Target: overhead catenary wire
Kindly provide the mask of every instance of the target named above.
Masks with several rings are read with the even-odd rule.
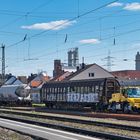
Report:
[[[16,11],[11,11],[16,13],[11,13],[10,10],[5,10],[10,12],[6,13],[1,12],[3,13],[0,12],[0,14],[10,15],[11,17],[11,15],[16,16],[23,16],[24,17],[25,15],[26,17],[28,12],[24,13],[26,12]],[[36,15],[34,15],[30,13],[29,15],[28,13],[28,17],[39,18],[48,18],[48,16]],[[140,14],[126,14],[124,15],[115,16],[117,15],[114,16],[113,14],[111,17],[116,17],[129,16],[140,16]],[[8,25],[11,23],[6,24]],[[86,17],[89,18],[91,17]],[[17,14],[18,12],[19,14]],[[109,15],[108,17],[110,17]],[[0,11],[1,11],[1,10],[0,9]],[[20,14],[20,13],[21,13],[22,14]],[[63,12],[63,14],[64,14],[64,13]],[[65,14],[66,14],[66,13],[65,12]],[[51,15],[51,17],[52,17],[52,16]],[[62,17],[61,16],[61,18],[62,18]],[[17,21],[18,21],[18,20],[17,19]],[[14,22],[14,21],[13,20],[13,22]]]
[[[15,43],[10,46],[14,46],[19,44],[23,42],[24,41],[26,40],[22,40],[20,41]]]
[[[50,0],[34,8],[30,11],[25,13],[25,14],[20,17],[17,18],[10,22],[6,24],[1,26],[0,29],[2,29],[20,20],[32,13],[40,8],[41,8],[47,5],[54,0]],[[10,14],[10,13],[9,12],[9,14]],[[18,40],[18,42],[19,42],[19,41]],[[15,42],[15,44],[16,44],[16,43]]]
[[[136,20],[136,21],[124,24],[124,26],[135,23],[139,22],[140,20]],[[9,33],[14,34],[24,34],[22,33],[16,33],[12,32],[14,33],[5,31],[0,31],[2,33],[7,33],[11,34]],[[23,13],[22,17],[23,16],[25,16],[25,12],[16,11],[11,11],[13,12],[18,13],[16,12]],[[113,12],[114,13],[110,12],[113,14],[120,12],[121,12],[121,10],[119,11],[115,11],[115,13]],[[109,15],[105,16],[99,18],[104,18],[107,17],[105,18],[109,17]],[[6,11],[11,12],[10,10],[0,10],[1,11]],[[82,34],[80,33],[72,33],[72,35],[77,34]],[[122,25],[119,25],[115,27],[117,28],[121,26],[122,28]],[[140,16],[139,14],[131,14],[131,16],[135,15],[139,15]],[[128,16],[126,15],[130,16],[128,14],[123,16]],[[28,14],[29,15],[27,16],[31,16],[31,12],[30,15]],[[92,23],[90,21],[87,23]],[[111,15],[112,18],[114,16],[112,15]],[[113,27],[110,27],[111,30]],[[119,17],[118,15],[117,17]],[[45,16],[44,18],[46,18]],[[102,30],[104,30],[103,28]],[[91,30],[90,32],[92,32]],[[120,14],[120,16],[121,16],[121,15]],[[116,16],[115,15],[115,17],[116,17]],[[95,20],[94,19],[94,21],[95,21]],[[79,25],[78,26],[79,28]],[[73,28],[73,27],[72,26],[72,28]],[[107,27],[107,29],[108,29],[108,28]],[[95,30],[94,29],[94,31],[95,31]],[[70,35],[70,34],[69,33],[69,35]]]
[[[98,58],[96,57],[106,55],[105,51],[104,53],[96,55],[94,55],[87,57],[86,56],[84,57],[85,59],[92,58]],[[132,49],[127,50],[129,49],[125,50],[123,50],[113,51],[110,53],[115,54],[122,52],[126,51],[124,52],[128,51],[132,51],[134,49],[130,48]],[[53,63],[51,62],[46,62],[47,61],[44,62],[46,66],[48,64],[49,65]],[[126,62],[122,59],[118,60],[114,60],[119,62],[120,60],[122,63],[122,61]],[[52,60],[52,57],[51,59],[47,59],[48,60]],[[23,62],[25,61],[21,61],[19,62]],[[44,59],[46,60],[46,58]],[[130,59],[130,58],[129,57],[129,59]],[[127,60],[127,62],[128,62],[128,61]],[[19,70],[20,70],[20,69],[19,68]],[[52,69],[51,68],[51,70],[52,70]]]
[[[0,30],[0,34],[4,34],[8,35],[6,34],[17,35],[22,35],[22,36],[26,34],[23,33],[13,32]]]
[[[110,38],[112,38],[111,36]],[[108,39],[109,39],[109,38],[108,37]]]
[[[18,41],[20,42],[14,43],[12,44],[11,47],[19,44],[23,42],[22,41]],[[102,17],[102,19],[107,17],[113,14],[113,13],[106,16],[100,17],[101,19]],[[115,13],[122,12],[122,10],[118,10],[120,11],[116,11]],[[95,19],[98,20],[99,18]],[[29,16],[29,15],[28,14],[28,16]],[[95,21],[95,20],[94,19],[94,21]],[[113,28],[113,27],[112,26],[112,28]],[[103,29],[102,28],[102,30],[103,30]],[[91,31],[90,30],[90,32],[91,32]],[[77,32],[77,34],[78,34],[78,33]],[[70,35],[70,34],[69,33],[69,35]],[[72,33],[72,35],[73,35],[73,34]],[[30,39],[30,38],[29,37],[29,39]]]
[[[15,16],[21,16],[19,17],[27,15],[27,13],[29,13],[28,16],[28,17],[37,18],[46,18],[51,17],[55,18],[57,16],[51,16],[53,15],[47,16],[45,16],[41,15],[46,13],[44,12],[42,13],[38,12],[36,12],[40,14],[34,14],[34,11],[33,13],[28,12],[14,11],[9,10],[9,12],[1,12],[1,11],[0,9],[0,14],[4,15]],[[140,14],[126,14],[124,15],[118,15],[120,16],[113,15],[110,17],[114,17],[117,18],[115,17],[129,16],[140,16]],[[60,14],[61,15],[61,19],[62,18],[67,16],[62,16],[62,14],[66,15],[66,13],[68,18],[68,14],[72,13],[70,14],[76,14],[73,12],[66,12],[60,13],[56,12],[58,13],[52,12],[52,14],[56,13],[54,14]],[[84,17],[88,19],[89,18],[89,19],[92,18],[94,17],[92,17]],[[72,16],[69,16],[69,19],[71,17],[72,19]],[[109,12],[105,12],[103,13],[107,13]],[[112,10],[111,14],[113,12]],[[49,13],[48,11],[47,14]]]
[[[140,27],[139,29],[136,29],[125,32],[117,34],[115,36],[127,35],[127,34],[132,32],[132,33],[136,31],[140,31]],[[47,54],[49,53],[42,55],[37,56],[40,57],[48,55],[46,56],[51,55],[55,53],[56,53],[56,51],[51,53]],[[113,35],[107,38],[103,38],[102,41],[109,39],[114,37],[114,35]],[[59,50],[62,51],[66,51],[68,49],[62,49],[64,50]],[[81,44],[83,45],[77,45],[80,46],[85,46],[85,44]],[[140,41],[140,40],[136,40],[136,41]],[[127,42],[123,43],[126,44],[126,43]],[[16,42],[19,43],[21,42]],[[57,52],[58,54],[58,49]],[[91,46],[90,44],[89,46]],[[132,41],[131,40],[131,42],[132,42]]]
[[[134,50],[134,48],[130,48],[130,49],[124,49],[122,50],[122,49],[121,50],[115,51],[112,52],[112,54],[116,54],[116,53],[122,53],[122,52],[131,51]],[[102,56],[106,54],[104,53],[101,54],[101,53],[96,55],[88,56],[85,57],[87,60],[89,58],[92,57],[92,58],[97,58],[98,56]],[[48,57],[49,55],[51,56],[52,54],[54,54],[55,52],[52,52],[52,53],[47,53],[46,55],[43,55]],[[45,66],[46,64],[51,64],[53,62],[49,63],[48,62],[46,63],[46,61],[45,61]],[[134,40],[134,41],[131,41],[131,43],[136,41],[140,41],[140,40]],[[127,42],[123,42],[125,45]],[[88,46],[91,46],[91,45],[88,45]],[[40,58],[40,60],[43,58]],[[47,57],[47,60],[49,60]],[[20,61],[23,62],[23,60]],[[65,49],[61,50],[62,51]],[[46,60],[46,58],[44,58]],[[50,60],[52,60],[52,58]],[[83,45],[84,46],[84,45]],[[60,50],[59,50],[60,51]],[[41,57],[41,56],[40,56]]]
[[[43,31],[39,33],[32,35],[31,38],[38,36],[47,32],[53,29],[57,29],[56,28],[61,26],[65,24],[71,22],[69,21],[73,21],[84,16],[94,12],[103,8],[109,5],[118,1],[120,0],[116,0],[111,2],[110,2],[101,6],[89,11],[82,14],[80,14],[80,15],[68,20],[61,24],[57,25],[50,29],[46,31]]]
[[[102,42],[103,41],[116,37],[118,37],[123,35],[127,35],[127,34],[135,32],[140,31],[140,28],[136,29],[125,32],[120,33],[113,35],[110,36],[105,38],[102,38]],[[86,45],[84,44],[80,45],[77,45],[77,47]],[[39,57],[43,56],[41,55],[37,56]],[[67,49],[62,49],[65,50]],[[55,53],[54,51],[53,53]],[[140,41],[140,40],[139,39],[139,41]],[[62,44],[61,43],[61,45],[62,45]],[[91,45],[90,44],[90,46],[91,46]],[[58,50],[57,51],[58,53]],[[45,55],[46,55],[46,54],[45,53]]]
[[[127,35],[127,34],[136,32],[140,31],[140,28],[136,28],[138,29],[135,29],[124,32],[116,34],[115,36],[113,35],[109,37],[104,38],[101,40],[105,40],[110,39],[114,37],[118,37],[123,35]]]
[[[116,28],[118,27],[116,26],[115,26]],[[106,40],[105,38],[104,40]],[[25,34],[24,33],[24,35],[25,35]],[[121,36],[121,35],[120,34],[120,36]],[[112,38],[112,37],[111,36],[111,38]],[[109,38],[108,37],[108,39],[109,39]]]
[[[82,14],[80,14],[80,15],[68,20],[61,24],[57,25],[52,28],[48,30],[43,31],[39,33],[35,34],[31,36],[26,39],[27,41],[30,37],[30,39],[36,37],[49,31],[56,28],[61,26],[65,24],[71,22],[69,21],[73,21],[84,16],[94,12],[103,8],[115,2],[120,1],[118,0],[114,0],[114,1],[104,4],[94,9],[88,11]],[[7,47],[11,47],[21,43],[24,42],[23,40],[21,41],[16,42],[18,43],[14,43],[12,44],[7,46]]]
[[[115,27],[118,28],[129,25],[140,21],[138,20],[135,21],[127,23],[123,24],[125,25],[119,25]],[[21,41],[17,42],[11,45],[14,46],[19,44],[24,41],[22,41],[22,39]],[[109,37],[105,38],[107,39],[104,38],[104,40],[111,38],[113,37],[111,36]],[[101,30],[107,30],[112,28],[114,27],[110,27],[111,28],[103,29]],[[78,33],[81,34],[81,33],[82,32]],[[76,34],[78,34],[77,32]],[[91,32],[91,31],[90,30],[90,32]],[[70,34],[69,33],[69,35],[70,35]],[[72,35],[73,35],[73,34],[72,33]],[[120,35],[119,34],[119,36],[120,36]]]
[[[96,29],[93,30],[95,31],[90,30],[86,31],[76,32],[69,33],[69,37],[71,34],[72,36],[75,35],[79,35],[88,33],[97,32],[101,30],[99,29],[94,30]],[[123,24],[119,25],[116,25],[115,28],[116,29],[128,26],[133,24],[138,23],[140,22],[140,20],[137,20]],[[24,36],[26,34],[24,33],[12,32],[6,31],[2,31],[1,29],[0,34],[7,34],[16,35],[20,35]],[[110,27],[100,29],[103,31],[106,31],[114,29],[114,26]],[[63,33],[58,33],[58,35],[67,35],[65,33],[61,34]],[[55,35],[53,34],[46,34],[49,35]]]
[[[38,55],[38,56],[36,56],[37,58],[42,59],[44,56],[47,57],[57,53],[60,52],[68,50],[69,48],[61,49],[61,50],[53,51],[54,52],[46,53],[42,55]],[[78,45],[76,47],[85,46],[85,47],[91,47],[92,45],[91,44],[81,44],[81,45]],[[96,56],[102,56],[102,54],[96,55]],[[104,48],[96,49],[96,50],[100,50]],[[134,43],[135,41],[140,41],[140,40],[135,40],[135,41],[133,41]],[[122,50],[118,52],[125,52]],[[93,56],[89,56],[89,57],[87,57],[87,58],[93,57]],[[127,42],[124,42],[124,44],[127,44]],[[128,52],[129,50],[133,50],[133,49],[128,49]],[[125,51],[126,52],[127,50]],[[131,41],[132,42],[132,41]],[[130,43],[130,42],[129,42]],[[95,56],[95,55],[94,56]],[[86,58],[86,57],[85,58]]]

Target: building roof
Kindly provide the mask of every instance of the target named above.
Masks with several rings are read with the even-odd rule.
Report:
[[[85,65],[84,68],[79,69],[78,71],[72,73],[72,74],[65,78],[65,80],[69,80],[83,71],[87,69],[91,66],[95,64],[88,64],[90,65]]]
[[[140,70],[124,70],[120,71],[114,71],[110,73],[112,74],[119,79],[140,79]]]
[[[30,81],[29,85],[33,88],[38,88],[39,87],[40,88],[44,82],[49,81],[49,77],[47,76],[48,75],[43,72],[42,72],[38,74],[34,79]]]
[[[67,71],[62,74],[58,76],[57,76],[50,80],[51,81],[62,81],[63,80],[70,75],[71,75],[71,72]]]
[[[109,76],[107,77],[115,77],[106,70],[100,66],[95,63],[94,64],[84,65],[84,67],[71,74],[71,75],[65,78],[65,80],[70,80],[83,72],[90,68],[94,66],[101,70],[103,71],[101,72],[104,72],[108,74]],[[100,78],[105,78],[103,77],[97,77]],[[84,77],[84,79],[85,79],[85,78]],[[88,78],[87,77],[87,79],[88,79]]]

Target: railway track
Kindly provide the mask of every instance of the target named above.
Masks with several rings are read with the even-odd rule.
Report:
[[[26,107],[4,107],[3,109],[15,110],[24,111],[29,111],[42,112],[58,114],[70,115],[81,116],[89,117],[100,118],[111,118],[121,120],[136,121],[140,121],[140,114],[126,114],[118,113],[120,114],[108,113],[93,112],[89,111],[84,112],[80,111],[71,111],[57,110],[44,108]]]
[[[81,124],[86,124],[90,125],[103,126],[113,128],[127,130],[132,131],[136,131],[140,132],[140,127],[136,126],[131,126],[127,125],[119,124],[104,122],[90,120],[86,120],[69,117],[61,117],[49,115],[45,114],[47,115],[35,114],[33,112],[33,114],[26,112],[16,111],[0,110],[1,113],[10,114],[25,116],[39,118],[53,120],[62,121],[69,122],[73,122]]]
[[[27,123],[38,124],[36,125],[46,126],[54,128],[66,130],[72,132],[82,133],[86,135],[90,135],[93,136],[93,134],[98,137],[98,135],[104,136],[105,138],[109,138],[114,139],[113,136],[109,136],[109,134],[104,132],[91,131],[87,130],[81,129],[74,130],[73,127],[66,126],[62,125],[57,125],[39,122],[35,120],[34,122],[32,119],[33,118],[37,118],[45,120],[47,119],[50,120],[55,120],[63,122],[67,122],[74,123],[83,124],[93,126],[97,126],[109,128],[113,128],[119,130],[121,129],[124,130],[136,132],[140,133],[140,127],[136,126],[131,126],[119,124],[109,123],[96,121],[86,120],[77,119],[65,117],[61,117],[49,115],[33,114],[32,115],[29,111],[28,113],[24,111],[16,111],[0,110],[0,112],[5,114],[7,115],[3,115],[1,114],[0,116],[5,118],[15,120],[22,121],[26,121]],[[117,138],[115,133],[111,135],[115,135],[116,138],[121,139],[125,139],[124,136],[117,135]],[[27,116],[30,117],[31,117],[30,120],[25,119]],[[24,119],[19,117],[17,116],[23,116],[24,118]],[[128,137],[126,137],[126,139],[131,139]],[[16,116],[12,117],[14,116],[12,115],[18,115]],[[133,138],[133,139],[137,139],[138,138]],[[132,137],[130,138],[132,139]],[[101,134],[102,133],[104,134]]]
[[[10,116],[6,116],[2,115],[0,117],[5,119],[9,119],[12,120],[26,123],[31,124],[37,125],[45,127],[49,127],[51,128],[63,130],[75,133],[79,133],[85,135],[96,137],[101,138],[113,140],[138,140],[138,138],[131,137],[125,136],[114,134],[107,133],[103,132],[95,131],[91,131],[89,130],[76,128],[68,126],[60,125],[53,124],[41,122],[27,119],[18,118]]]

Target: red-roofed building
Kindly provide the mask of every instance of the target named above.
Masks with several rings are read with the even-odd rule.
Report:
[[[55,77],[49,81],[62,81],[70,75],[73,73],[67,71],[62,74],[56,77]]]
[[[47,74],[46,72],[42,72],[37,75],[36,76],[33,80],[31,80],[29,84],[31,88],[31,92],[30,90],[31,94],[30,93],[31,97],[31,98],[34,103],[39,103],[40,101],[40,90],[42,86],[45,82],[50,80],[50,78]]]
[[[125,70],[121,71],[117,71],[109,72],[112,74],[116,77],[120,79],[136,79],[134,80],[138,79],[136,80],[140,79],[140,70]]]

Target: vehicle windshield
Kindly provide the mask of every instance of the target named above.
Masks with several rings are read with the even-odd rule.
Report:
[[[140,98],[140,89],[138,88],[129,88],[126,90],[127,92],[128,97],[135,98]]]

